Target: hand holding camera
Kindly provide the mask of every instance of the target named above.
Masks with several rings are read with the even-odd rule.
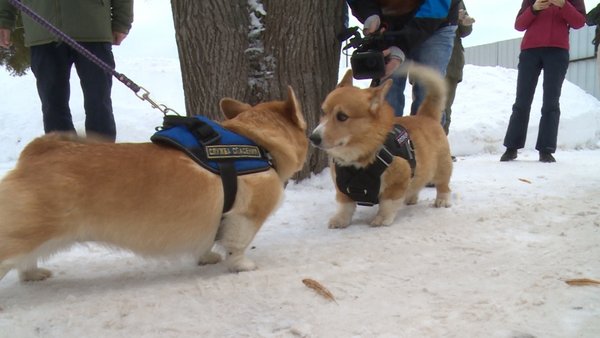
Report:
[[[551,0],[536,0],[534,4],[533,5],[533,9],[536,11],[540,11],[548,8],[551,4]],[[563,3],[564,5],[564,0]]]
[[[381,23],[380,17],[377,15],[370,15],[365,21],[363,27],[363,32],[364,36],[373,34],[379,30]]]
[[[472,25],[475,21],[475,19],[469,16],[467,12],[463,9],[460,9],[459,12],[458,17],[460,24],[464,26],[468,26]]]

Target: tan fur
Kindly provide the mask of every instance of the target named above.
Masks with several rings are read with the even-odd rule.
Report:
[[[412,179],[409,162],[397,156],[382,176],[379,197],[379,211],[371,223],[372,226],[391,225],[402,204],[417,204],[419,191],[429,182],[434,183],[437,190],[436,207],[450,207],[450,194],[449,183],[452,171],[452,162],[447,138],[440,123],[441,116],[445,103],[446,88],[444,80],[435,70],[414,64],[407,68],[412,78],[421,83],[429,90],[416,116],[395,117],[392,107],[386,102],[385,97],[391,85],[391,80],[386,81],[378,87],[362,89],[353,86],[351,69],[346,73],[336,89],[328,95],[322,105],[323,115],[320,122],[311,135],[313,142],[328,153],[331,162],[344,166],[366,167],[375,161],[377,154],[394,124],[399,124],[407,129],[414,146],[417,165]],[[357,204],[338,190],[336,196],[338,203],[338,210],[329,222],[329,228],[343,228],[349,225]],[[335,183],[335,170],[331,170],[333,178]]]
[[[226,265],[233,271],[254,270],[255,264],[244,256],[244,251],[269,215],[275,210],[283,196],[283,183],[302,167],[307,152],[306,125],[294,92],[289,88],[287,101],[263,103],[253,107],[231,99],[222,99],[221,108],[227,119],[221,124],[251,139],[268,150],[273,157],[275,168],[267,171],[238,177],[238,191],[232,210],[222,215],[223,195],[221,178],[200,167],[181,151],[149,143],[104,143],[62,134],[52,134],[35,139],[23,151],[15,169],[8,173],[0,184],[0,279],[12,268],[18,269],[21,280],[39,280],[50,276],[50,271],[36,267],[38,258],[45,257],[76,242],[95,241],[150,256],[194,255],[202,263],[215,263],[221,260],[221,256],[211,251],[216,239],[227,251]]]

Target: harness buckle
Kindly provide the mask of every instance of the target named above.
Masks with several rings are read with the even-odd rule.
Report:
[[[197,140],[205,146],[216,142],[220,139],[220,134],[213,129],[209,124],[199,123],[194,128],[190,130],[194,136],[196,136]]]

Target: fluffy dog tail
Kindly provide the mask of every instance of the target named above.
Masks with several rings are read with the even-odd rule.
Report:
[[[417,116],[426,116],[439,121],[441,121],[442,113],[445,108],[447,92],[447,86],[444,78],[439,72],[432,68],[413,62],[406,61],[397,72],[404,75],[408,74],[409,78],[411,79],[411,83],[417,82],[426,89],[427,93],[417,112]]]

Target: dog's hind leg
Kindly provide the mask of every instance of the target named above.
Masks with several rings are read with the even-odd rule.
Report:
[[[207,251],[200,254],[198,260],[197,259],[198,265],[206,265],[219,263],[222,259],[222,257],[219,253],[212,251],[212,247],[211,249]]]
[[[0,281],[12,268],[13,270],[14,266],[5,261],[1,261],[3,262],[0,262]]]
[[[429,179],[430,178],[422,177],[416,173],[410,182],[406,191],[405,197],[404,201],[406,205],[413,205],[418,202],[420,190],[428,183]]]
[[[27,257],[21,262],[16,266],[19,271],[19,277],[21,281],[40,281],[48,278],[53,274],[50,270],[39,268],[37,264],[37,257]]]
[[[69,246],[74,241],[70,238],[43,240],[42,237],[31,236],[26,238],[14,238],[17,236],[8,236],[0,239],[0,242],[8,243],[4,247],[0,248],[0,257],[3,261],[0,264],[0,275],[3,269],[9,269],[14,268],[18,270],[20,281],[38,281],[46,279],[52,275],[50,270],[39,268],[37,263],[39,258],[48,257],[59,250]]]
[[[441,165],[438,170],[434,179],[435,181],[436,193],[437,191],[436,198],[434,205],[436,207],[451,207],[451,191],[449,187],[449,184],[452,172],[452,162],[450,156],[446,156],[440,161],[446,161],[445,165]]]
[[[227,253],[227,257],[225,263],[230,271],[235,272],[255,270],[257,267],[255,263],[244,255],[246,249],[260,228],[262,224],[249,219],[245,216],[241,215],[228,215],[223,219],[219,235],[220,239],[219,242],[225,249]]]
[[[450,207],[451,205],[450,198],[451,200],[451,191],[449,187],[449,177],[441,181],[436,183],[436,198],[434,204],[434,206],[438,208],[441,207]]]

